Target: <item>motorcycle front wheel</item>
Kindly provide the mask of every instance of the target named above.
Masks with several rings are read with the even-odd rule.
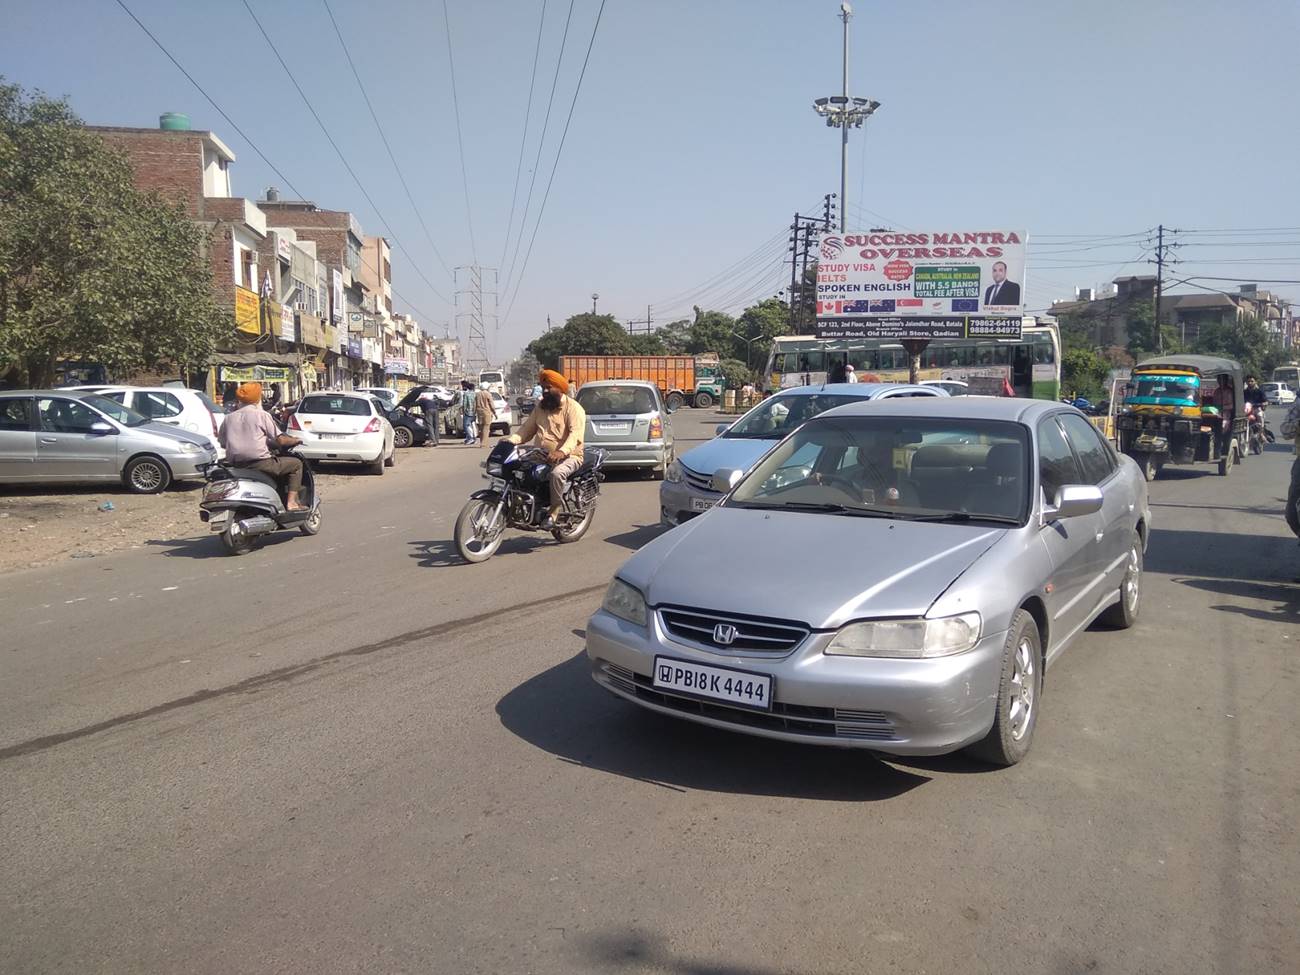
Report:
[[[462,509],[456,521],[454,535],[457,552],[469,563],[479,563],[487,560],[496,552],[502,542],[505,526],[504,511],[490,535],[487,530],[496,509],[496,503],[478,499],[470,499]]]
[[[552,531],[553,536],[558,542],[565,543],[578,541],[588,530],[594,518],[594,506],[587,509],[579,519]]]

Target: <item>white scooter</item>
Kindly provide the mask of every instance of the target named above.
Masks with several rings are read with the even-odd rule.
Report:
[[[259,538],[274,531],[296,529],[306,536],[318,534],[321,524],[321,502],[316,493],[310,465],[303,460],[303,483],[299,498],[306,510],[290,511],[275,477],[258,470],[233,466],[226,462],[216,463],[206,473],[206,483],[200,503],[200,518],[207,523],[213,532],[218,532],[227,554],[242,555],[251,551]],[[290,449],[289,456],[298,456]]]

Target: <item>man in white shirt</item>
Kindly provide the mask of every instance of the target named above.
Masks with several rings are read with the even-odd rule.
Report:
[[[856,375],[853,364],[849,363],[846,367],[846,376],[845,381],[848,383],[858,383],[859,381]]]

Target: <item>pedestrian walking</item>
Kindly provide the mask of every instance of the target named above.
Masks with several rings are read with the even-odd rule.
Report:
[[[423,446],[429,447],[438,446],[440,442],[439,402],[437,394],[432,388],[425,388],[418,396],[417,401],[430,435]]]
[[[475,395],[475,415],[479,445],[485,447],[490,437],[492,421],[496,418],[495,406],[490,392],[484,387],[480,387]]]
[[[474,384],[468,380],[463,380],[460,403],[464,435],[464,445],[473,445],[476,440],[475,417],[475,406],[476,396],[474,390]]]

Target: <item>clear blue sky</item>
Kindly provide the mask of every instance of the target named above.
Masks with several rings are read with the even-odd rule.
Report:
[[[931,0],[884,4],[858,0],[852,25],[851,90],[884,105],[850,145],[850,226],[1026,228],[1031,238],[1027,301],[1035,308],[1121,273],[1149,273],[1142,233],[1158,224],[1187,229],[1247,228],[1240,236],[1184,234],[1175,275],[1300,279],[1300,230],[1262,233],[1253,228],[1300,228],[1300,117],[1299,5],[1293,0],[1008,0],[1002,3]],[[692,301],[733,311],[781,287],[784,229],[796,208],[809,212],[839,183],[838,135],[812,115],[811,100],[840,90],[839,0],[608,0],[527,273],[519,272],[601,0],[576,0],[526,233],[513,274],[518,296],[493,345],[497,359],[512,354],[544,327],[592,304],[623,319],[644,317],[647,302],[659,322],[688,314]],[[386,229],[328,145],[239,0],[126,0],[127,4],[302,192],[324,207],[354,210],[367,232],[396,237],[444,296],[453,291],[389,162],[320,0],[249,0],[389,224]],[[6,0],[0,69],[12,81],[66,96],[87,122],[154,127],[161,111],[187,111],[196,128],[211,128],[236,151],[235,193],[253,198],[280,181],[112,0]],[[451,266],[473,261],[458,152],[442,4],[437,0],[330,0],[432,238]],[[448,0],[477,258],[483,265],[501,265],[542,0]],[[518,209],[522,211],[570,0],[549,0]],[[399,250],[394,257],[395,287],[431,326],[453,315]],[[1300,285],[1276,285],[1274,290],[1300,300]],[[1080,241],[1082,235],[1128,235],[1132,238]]]

